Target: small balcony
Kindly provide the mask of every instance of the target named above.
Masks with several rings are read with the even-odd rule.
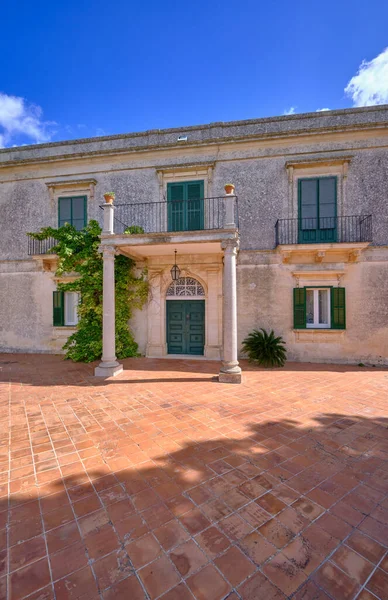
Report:
[[[28,236],[28,255],[32,256],[36,256],[50,254],[51,249],[57,244],[57,240],[51,237],[43,240],[38,240]]]
[[[372,241],[372,215],[353,215],[351,216],[329,217],[294,219],[281,219],[276,222],[275,229],[276,246],[281,253],[283,262],[339,262],[356,262],[361,253]]]
[[[313,218],[295,219],[281,219],[277,221],[275,226],[276,246],[283,245],[302,244],[311,243],[315,244],[328,243],[347,243],[372,242],[372,215],[357,215],[350,216]]]
[[[127,228],[132,228],[133,233],[155,234],[159,233],[219,230],[224,228],[226,211],[225,196],[217,197],[199,198],[184,200],[161,201],[155,202],[115,204],[115,233],[120,234],[124,233]],[[238,228],[238,210],[237,197],[234,197],[234,222]]]

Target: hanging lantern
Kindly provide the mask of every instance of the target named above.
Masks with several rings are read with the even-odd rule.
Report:
[[[173,267],[172,267],[170,271],[171,273],[171,277],[173,281],[177,281],[180,277],[180,273],[181,273],[180,269],[176,263],[176,258],[177,252],[175,249],[175,262]]]

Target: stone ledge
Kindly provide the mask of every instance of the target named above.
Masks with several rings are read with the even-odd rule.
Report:
[[[295,335],[295,342],[304,343],[339,343],[347,330],[329,329],[319,329],[307,328],[305,329],[294,329],[293,331]]]

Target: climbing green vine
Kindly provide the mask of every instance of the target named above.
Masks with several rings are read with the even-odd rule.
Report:
[[[66,352],[66,358],[79,362],[90,362],[102,357],[102,304],[103,282],[103,260],[99,251],[101,228],[97,221],[91,220],[85,228],[78,232],[72,225],[67,224],[57,229],[49,227],[43,228],[37,233],[28,233],[33,239],[42,240],[53,237],[58,243],[49,251],[58,255],[56,276],[61,277],[66,273],[74,273],[78,275],[72,282],[58,283],[58,290],[80,292],[80,303],[78,309],[79,320],[76,332],[69,337],[63,348]],[[127,324],[134,309],[143,307],[148,295],[148,285],[145,271],[138,276],[134,273],[135,262],[131,259],[118,254],[115,258],[116,343],[116,352],[118,359],[138,355],[138,346]]]

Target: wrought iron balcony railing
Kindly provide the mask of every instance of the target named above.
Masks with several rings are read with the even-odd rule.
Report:
[[[193,199],[182,201],[163,201],[155,202],[115,204],[114,223],[115,233],[122,234],[129,227],[132,233],[156,233],[177,232],[222,229],[225,223],[226,197],[216,197]],[[28,255],[40,255],[47,254],[57,242],[53,237],[43,240],[38,240],[28,237]],[[234,197],[234,222],[238,228],[238,210],[237,197]]]
[[[347,243],[368,242],[372,241],[372,215],[355,215],[353,216],[323,217],[319,218],[287,219],[280,219],[276,222],[275,229],[276,246],[281,245],[303,244],[310,243]]]
[[[224,228],[226,204],[225,195],[221,197],[214,197],[185,200],[121,204],[115,204],[115,233],[123,233],[128,227],[135,228],[142,228],[137,232],[153,233],[177,232],[220,229]],[[235,221],[238,227],[238,211],[237,196],[234,201]]]
[[[43,240],[38,240],[28,236],[28,255],[39,255],[48,254],[53,247],[57,244],[57,240],[51,237]]]

